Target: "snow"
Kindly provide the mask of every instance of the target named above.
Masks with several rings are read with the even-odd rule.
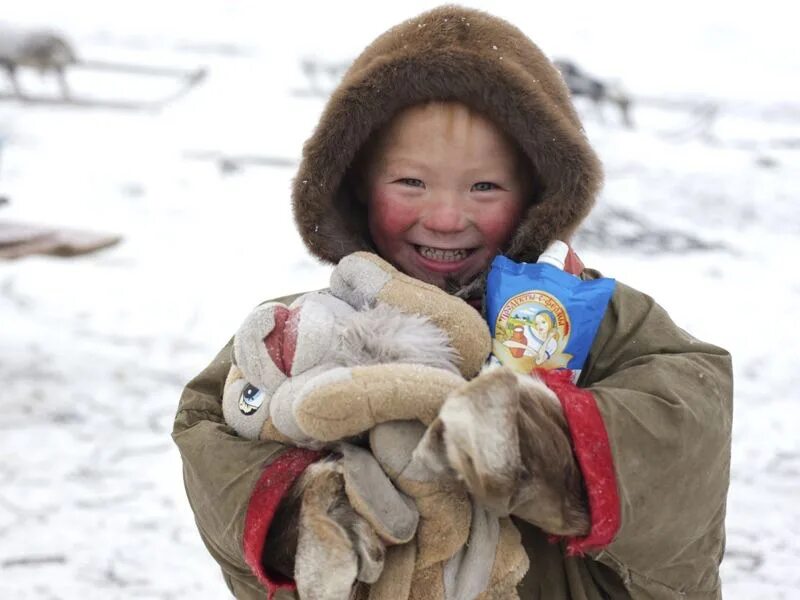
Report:
[[[0,521],[0,598],[219,598],[228,593],[199,538],[183,490],[178,455],[168,435],[181,386],[211,360],[249,309],[263,299],[326,285],[328,270],[309,257],[293,227],[288,197],[295,162],[323,107],[323,99],[309,94],[300,60],[315,58],[331,64],[345,62],[385,28],[432,5],[419,1],[381,5],[294,2],[275,7],[253,1],[188,3],[31,0],[4,8],[3,21],[64,28],[84,57],[187,68],[208,67],[208,80],[160,112],[125,112],[0,104],[0,193],[12,201],[0,209],[0,218],[119,232],[125,241],[112,249],[76,259],[34,257],[0,264]],[[662,101],[632,109],[637,129],[623,130],[610,106],[602,119],[588,103],[577,103],[608,174],[605,188],[577,248],[585,262],[654,296],[683,328],[732,351],[736,376],[733,464],[728,519],[728,555],[722,566],[726,599],[800,598],[800,497],[799,374],[796,364],[800,287],[792,260],[800,254],[800,211],[797,207],[800,125],[800,65],[788,3],[767,0],[749,8],[718,2],[675,2],[659,7],[633,2],[570,2],[537,6],[514,2],[468,3],[514,21],[552,56],[572,57],[589,72],[617,79],[634,95]],[[73,90],[104,97],[160,98],[174,91],[170,82],[82,73],[68,76]],[[213,161],[192,157],[204,152],[271,157],[278,166],[249,166],[223,173]],[[687,107],[713,101],[719,109],[711,127],[688,110],[664,108],[667,102]],[[26,89],[57,93],[56,81],[26,72],[21,82]]]

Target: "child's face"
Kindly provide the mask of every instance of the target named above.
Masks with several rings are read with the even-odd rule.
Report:
[[[521,159],[514,147],[493,123],[463,105],[455,103],[432,103],[406,109],[394,118],[378,143],[367,173],[369,230],[380,255],[405,273],[443,288],[447,282],[466,283],[484,270],[509,240],[519,222],[531,187],[522,177]]]

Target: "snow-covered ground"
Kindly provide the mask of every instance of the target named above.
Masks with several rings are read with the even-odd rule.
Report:
[[[83,56],[210,70],[206,82],[159,112],[125,112],[0,104],[0,195],[11,197],[0,218],[119,232],[125,240],[112,249],[76,259],[31,257],[0,266],[0,598],[220,598],[228,594],[195,529],[182,487],[179,459],[168,435],[180,388],[210,360],[252,306],[266,297],[325,286],[328,270],[308,257],[293,228],[288,199],[294,163],[323,106],[323,98],[311,95],[301,60],[347,61],[384,28],[427,7],[430,3],[293,2],[275,9],[265,2],[127,2],[30,0],[3,7],[2,20],[19,24],[44,24],[65,29]],[[792,599],[800,597],[800,473],[798,325],[793,316],[800,303],[800,285],[794,262],[800,254],[800,151],[800,68],[794,33],[796,18],[778,2],[765,1],[746,9],[719,2],[595,3],[573,1],[556,3],[470,2],[514,21],[553,56],[569,56],[599,75],[618,78],[636,96],[689,106],[711,101],[719,108],[715,121],[701,121],[687,109],[634,106],[635,130],[622,129],[609,106],[601,119],[592,107],[579,102],[589,133],[607,168],[607,185],[577,247],[586,263],[655,296],[687,331],[732,350],[736,372],[735,434],[728,523],[728,554],[723,566],[726,599]],[[170,94],[169,82],[78,73],[69,78],[75,93],[146,98]],[[197,159],[204,152],[271,157],[279,166],[249,166],[223,173],[214,161]],[[55,90],[54,82],[26,73],[21,82],[31,90]]]

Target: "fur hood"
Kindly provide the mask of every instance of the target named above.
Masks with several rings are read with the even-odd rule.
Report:
[[[374,250],[367,228],[365,207],[358,201],[349,169],[370,136],[401,110],[412,105],[433,100],[458,100],[487,116],[516,141],[530,161],[537,192],[505,253],[517,261],[534,262],[552,239],[568,240],[590,209],[602,182],[601,164],[588,143],[562,77],[544,54],[518,29],[507,22],[480,11],[454,6],[442,6],[391,28],[367,47],[351,66],[329,100],[317,128],[304,146],[302,160],[293,188],[293,207],[296,224],[310,252],[324,261],[335,263],[356,250]]]

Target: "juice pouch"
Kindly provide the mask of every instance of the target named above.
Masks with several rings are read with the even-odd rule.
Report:
[[[493,359],[521,373],[530,373],[536,369],[571,369],[573,383],[577,381],[616,285],[615,280],[606,278],[584,281],[562,270],[568,247],[562,242],[556,241],[548,248],[537,263],[517,263],[503,256],[494,258],[488,277],[486,304],[490,329],[493,337]]]

